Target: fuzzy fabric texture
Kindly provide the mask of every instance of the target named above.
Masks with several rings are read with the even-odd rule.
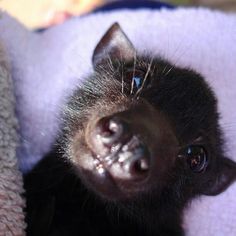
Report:
[[[220,124],[224,132],[226,142],[225,151],[229,158],[236,160],[236,114],[235,110],[236,92],[236,85],[235,81],[236,69],[236,15],[223,13],[206,9],[197,8],[180,8],[173,10],[141,10],[133,11],[129,10],[115,11],[107,13],[98,13],[72,19],[67,21],[63,24],[49,29],[40,34],[30,32],[6,14],[2,14],[0,21],[0,39],[4,44],[11,62],[17,103],[17,113],[20,125],[21,143],[17,153],[21,169],[26,172],[34,166],[50,148],[55,139],[60,122],[60,111],[67,97],[76,87],[80,86],[92,69],[91,59],[93,50],[96,44],[112,23],[119,22],[121,26],[139,52],[148,52],[152,55],[159,55],[178,66],[189,67],[202,74],[216,93],[220,115]],[[185,212],[184,227],[188,236],[219,236],[224,235],[231,236],[236,235],[236,184],[233,184],[228,190],[216,197],[202,197],[192,202]]]
[[[19,170],[16,155],[16,150],[18,142],[17,128],[18,130],[17,120],[15,114],[15,105],[14,94],[10,72],[10,69],[5,56],[3,49],[0,44],[0,236],[20,236],[24,235],[24,229],[25,229],[23,208],[24,206],[24,201],[21,195],[23,192],[23,184],[22,175]]]

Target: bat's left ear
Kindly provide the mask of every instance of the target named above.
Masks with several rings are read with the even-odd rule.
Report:
[[[93,53],[92,61],[93,63],[94,68],[95,67],[100,64],[110,59],[113,60],[132,60],[135,56],[136,51],[135,50],[131,42],[124,32],[123,31],[118,23],[114,23],[108,30],[104,35],[97,45]]]
[[[227,189],[236,179],[236,163],[229,159],[225,158],[223,158],[220,163],[219,168],[214,179],[207,184],[207,186],[204,186],[204,190],[201,192],[204,194],[213,196],[219,194]]]

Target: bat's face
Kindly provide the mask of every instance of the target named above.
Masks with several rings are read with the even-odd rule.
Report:
[[[81,178],[87,186],[99,195],[108,200],[117,201],[143,201],[146,197],[168,201],[168,196],[183,205],[187,200],[199,194],[207,194],[212,195],[220,193],[235,179],[236,173],[235,163],[223,157],[221,135],[218,125],[218,118],[216,102],[214,95],[201,76],[192,71],[177,68],[160,59],[137,55],[130,41],[116,23],[108,31],[97,45],[93,55],[94,71],[82,89],[75,92],[70,101],[65,112],[66,129],[65,148],[67,156],[74,164]]]

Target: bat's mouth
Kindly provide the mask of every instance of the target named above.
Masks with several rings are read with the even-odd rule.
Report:
[[[125,143],[118,143],[110,148],[109,154],[105,156],[101,156],[98,154],[93,153],[95,168],[98,173],[102,173],[105,171],[109,172],[112,177],[121,179],[126,180],[124,179],[134,178],[138,179],[142,174],[142,178],[144,177],[143,175],[147,176],[149,168],[150,162],[149,154],[148,150],[145,145],[141,142],[139,138],[134,136]]]
[[[118,143],[115,145],[110,147],[108,155],[101,156],[93,151],[91,157],[87,157],[87,161],[81,166],[83,174],[83,178],[89,186],[99,194],[106,198],[113,200],[128,198],[141,189],[140,185],[141,186],[145,186],[142,183],[148,179],[149,173],[150,159],[150,155],[148,150],[144,144],[135,136],[133,136],[125,143]],[[87,168],[88,159],[91,159],[90,162],[91,163],[90,168]]]

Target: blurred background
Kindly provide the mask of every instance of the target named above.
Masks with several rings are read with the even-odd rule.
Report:
[[[0,8],[5,10],[15,17],[29,28],[41,28],[46,27],[60,23],[69,17],[74,15],[78,15],[85,14],[109,2],[112,2],[112,0],[0,0]],[[220,9],[226,11],[232,11],[236,12],[236,0],[161,0],[164,2],[176,5],[199,6],[205,6],[216,9]],[[133,0],[126,0],[131,1]]]

